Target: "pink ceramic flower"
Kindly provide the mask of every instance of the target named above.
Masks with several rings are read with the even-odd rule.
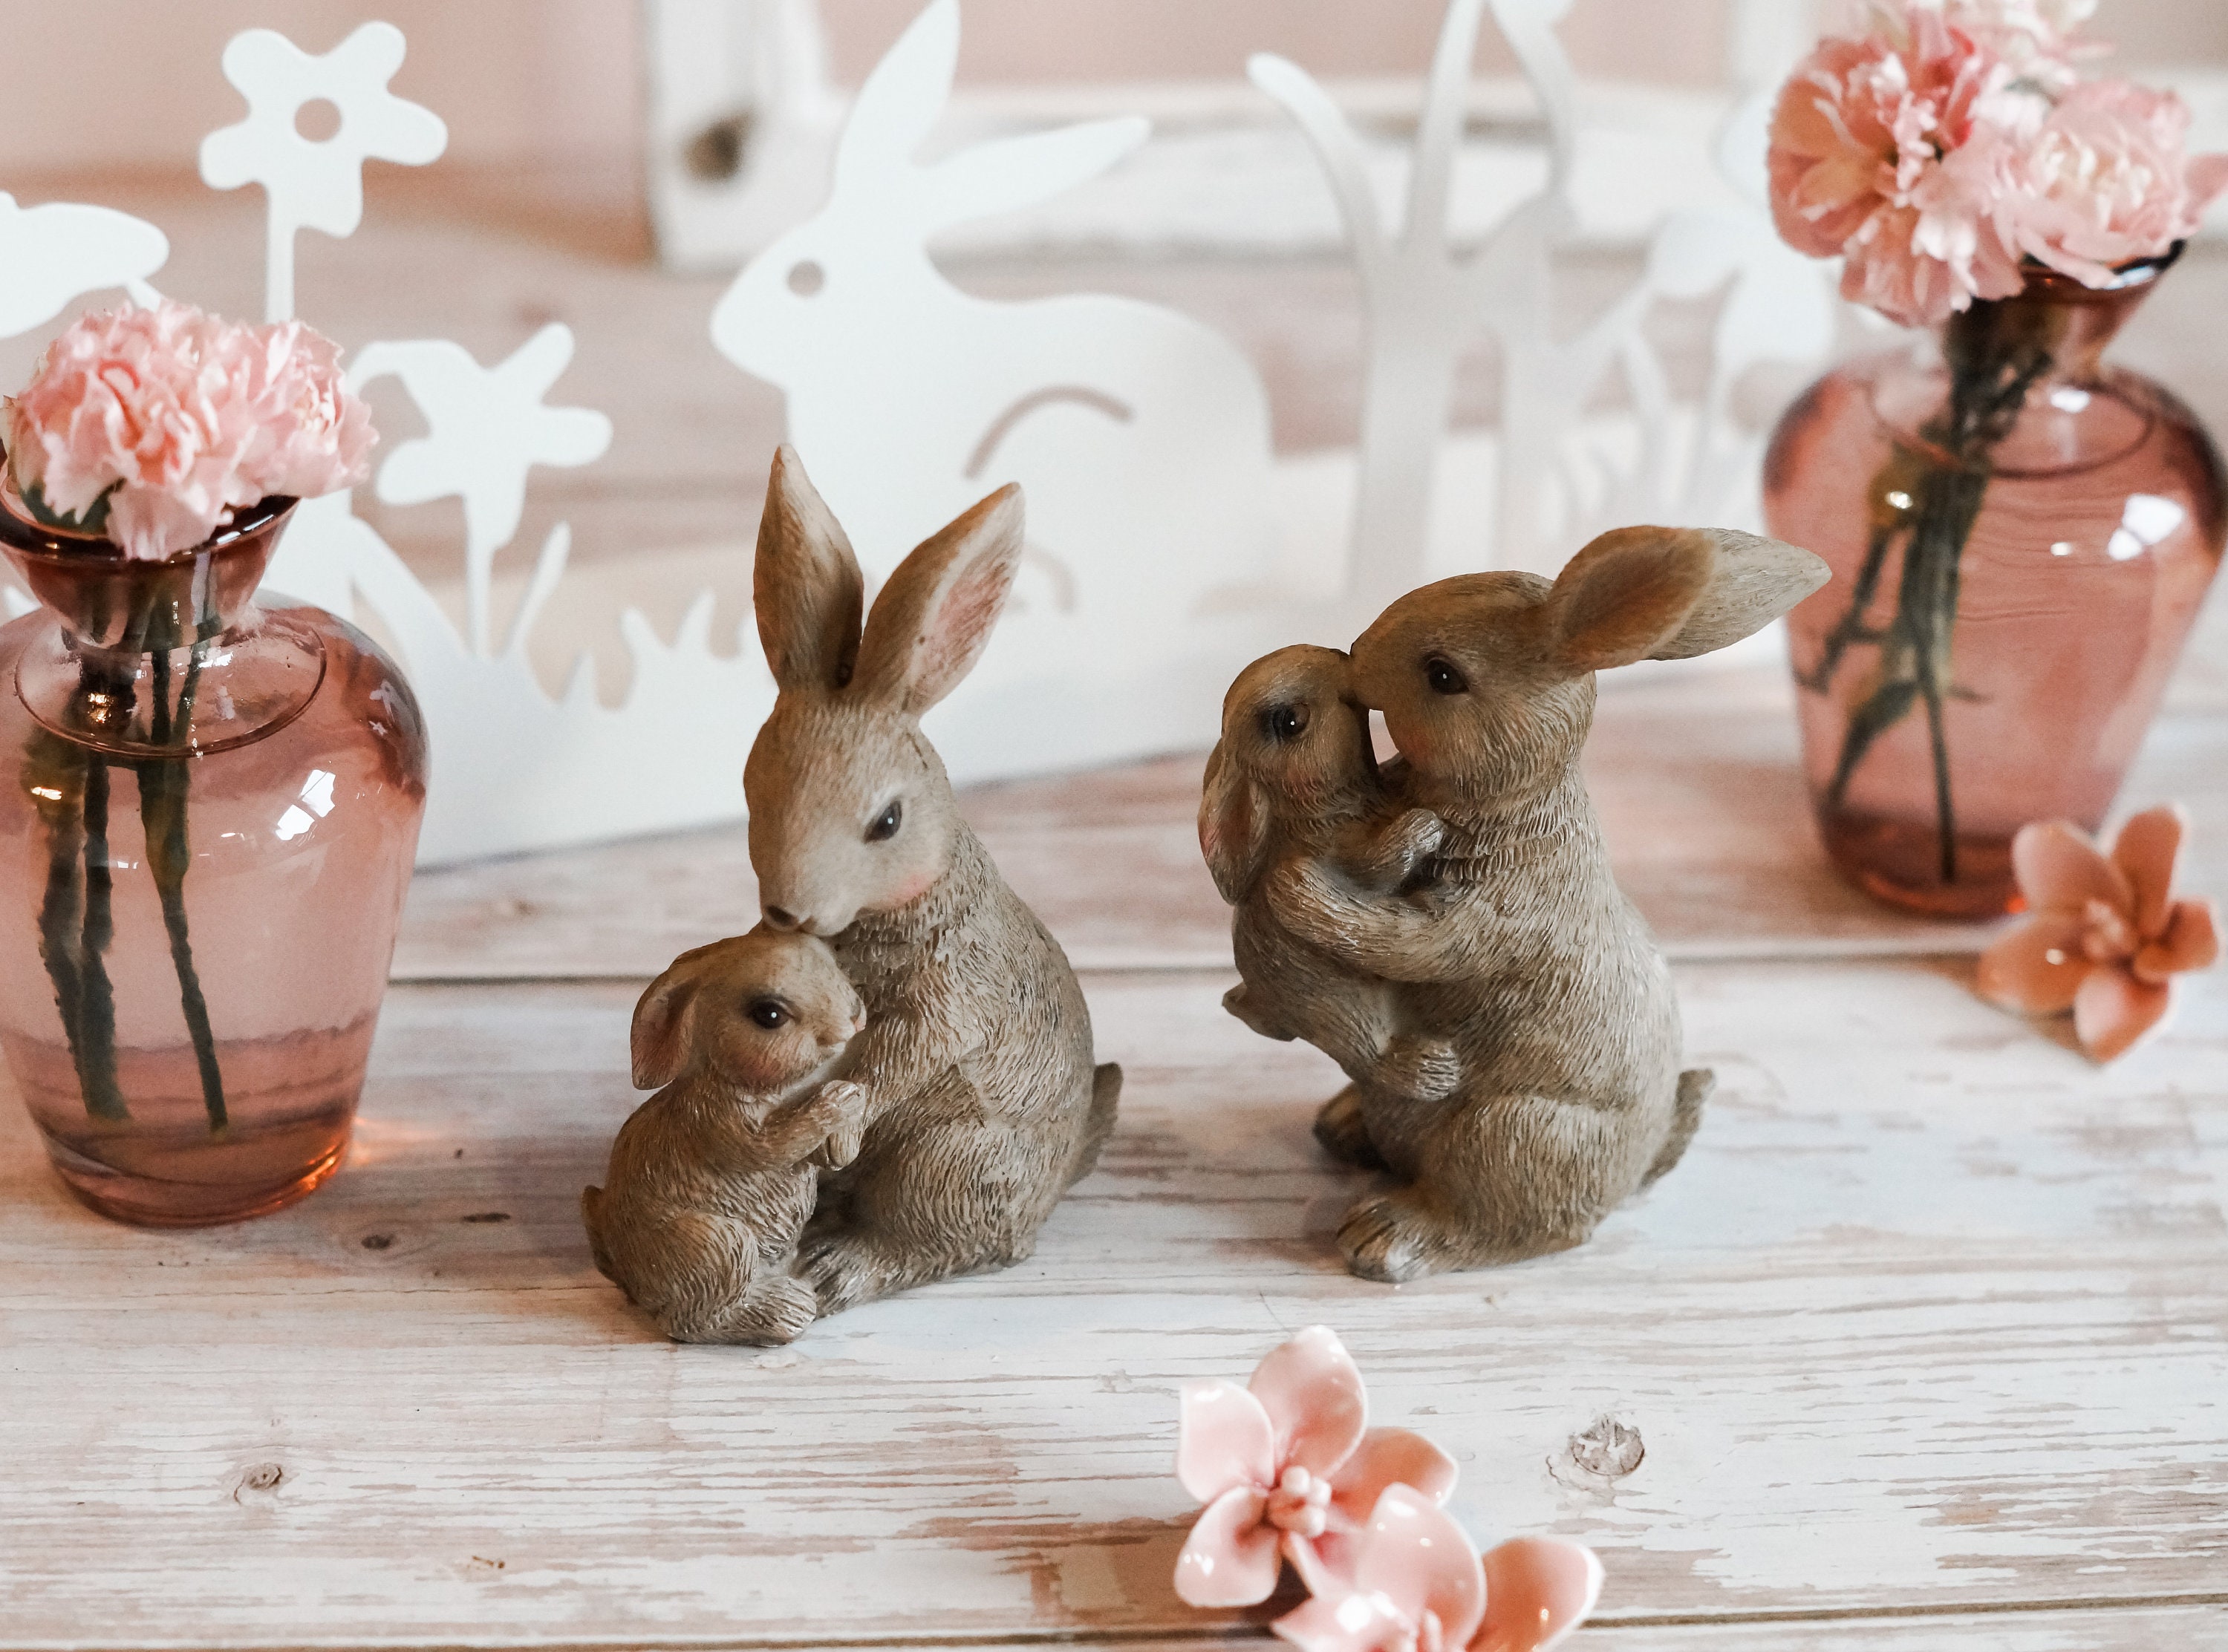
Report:
[[[2016,261],[1995,230],[1994,213],[2007,182],[2004,138],[2039,118],[2039,100],[2017,92],[2012,67],[1932,8],[1898,2],[1879,6],[1875,32],[1861,39],[1827,38],[1796,70],[1780,95],[1772,122],[1770,166],[1774,221],[1788,243],[1811,256],[1844,256],[1843,294],[1907,325],[1934,323],[1980,298],[2008,297],[2022,285]]]
[[[336,347],[298,322],[259,327],[230,324],[184,304],[168,303],[84,316],[48,347],[25,391],[5,405],[4,428],[10,485],[58,518],[96,526],[130,556],[158,558],[200,543],[234,510],[271,494],[317,495],[362,479],[373,437],[367,409],[343,384]]]
[[[2076,1035],[2097,1061],[2113,1060],[2159,1024],[2171,1005],[2171,974],[2209,966],[2219,954],[2217,914],[2206,900],[2170,898],[2174,864],[2187,822],[2178,806],[2161,806],[2133,817],[2122,827],[2109,858],[2082,832],[2064,823],[2028,825],[2014,839],[2013,858],[2020,887],[2033,915],[2030,923],[1989,947],[1979,961],[1978,990],[1991,1000],[2034,1015],[2073,1011]]]
[[[1453,1489],[1457,1467],[1436,1445],[1406,1430],[1367,1428],[1366,1394],[1359,1372],[1335,1333],[1320,1325],[1303,1331],[1266,1355],[1244,1389],[1223,1381],[1187,1386],[1182,1396],[1177,1474],[1187,1490],[1207,1505],[1177,1560],[1175,1591],[1191,1605],[1219,1608],[1257,1604],[1274,1591],[1282,1560],[1290,1560],[1310,1589],[1319,1591],[1348,1564],[1348,1548],[1387,1487],[1400,1482],[1429,1504],[1442,1502]]]
[[[2007,245],[2091,286],[2108,285],[2115,266],[2160,255],[2195,232],[2206,205],[2228,185],[2228,156],[2186,156],[2189,113],[2180,98],[2119,79],[2079,84],[2064,94],[2032,143],[2023,148],[2014,164],[2014,185],[1997,202],[1998,229]]]
[[[1481,1559],[1461,1528],[1441,1510],[1403,1485],[1386,1490],[1356,1544],[1352,1573],[1274,1623],[1276,1634],[1309,1652],[1540,1652],[1564,1638],[1583,1621],[1598,1597],[1603,1574],[1598,1560],[1584,1546],[1550,1539],[1518,1539],[1499,1546]]]

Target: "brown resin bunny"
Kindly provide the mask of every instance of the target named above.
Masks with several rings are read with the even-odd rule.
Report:
[[[1457,1082],[1457,1056],[1447,1040],[1406,1032],[1393,986],[1294,936],[1273,911],[1264,887],[1269,870],[1303,859],[1327,858],[1360,886],[1381,895],[1405,889],[1444,836],[1444,826],[1425,809],[1403,809],[1381,778],[1372,749],[1367,711],[1353,696],[1349,658],[1337,650],[1303,645],[1279,649],[1247,667],[1225,697],[1221,738],[1207,761],[1199,824],[1201,849],[1220,893],[1233,907],[1232,943],[1242,979],[1223,999],[1226,1009],[1258,1033],[1283,1041],[1302,1036],[1329,1054],[1354,1079],[1417,1100],[1443,1098]],[[1351,1085],[1317,1123],[1328,1147],[1343,1156],[1366,1159],[1368,1151]]]
[[[865,1138],[856,1161],[829,1178],[797,1263],[824,1314],[937,1279],[1024,1260],[1061,1193],[1090,1170],[1114,1122],[1120,1068],[1092,1065],[1090,1013],[1062,950],[1008,885],[958,813],[945,772],[919,719],[961,681],[987,644],[1021,553],[1022,498],[1013,486],[993,494],[913,551],[892,574],[861,628],[862,574],[844,534],[786,447],[776,456],[760,529],[753,588],[759,628],[779,693],[745,769],[751,854],[767,925],[825,937],[864,998],[868,1019],[844,1070],[865,1091]]]
[[[675,1341],[776,1344],[790,1342],[816,1317],[813,1292],[788,1272],[797,1243],[816,1202],[819,1165],[847,1163],[858,1151],[864,1096],[855,1084],[823,1081],[862,1024],[862,1004],[825,944],[810,937],[758,932],[685,953],[645,991],[635,1011],[631,1043],[635,1086],[663,1088],[626,1120],[613,1145],[605,1188],[586,1188],[581,1202],[596,1265]]]
[[[1663,958],[1614,879],[1578,762],[1595,706],[1595,671],[1647,659],[1681,659],[1728,646],[1786,611],[1828,577],[1820,559],[1794,546],[1731,531],[1633,527],[1603,535],[1581,551],[1554,582],[1514,571],[1463,576],[1422,588],[1393,603],[1353,647],[1353,682],[1361,703],[1381,711],[1403,760],[1394,778],[1402,800],[1444,820],[1448,835],[1419,890],[1379,894],[1324,858],[1296,858],[1269,874],[1269,903],[1295,936],[1397,986],[1405,1025],[1450,1041],[1460,1056],[1460,1083],[1445,1099],[1423,1102],[1367,1082],[1325,1110],[1357,1098],[1367,1142],[1401,1185],[1353,1206],[1338,1235],[1348,1266],[1360,1276],[1394,1281],[1528,1256],[1580,1243],[1621,1200],[1674,1165],[1696,1128],[1713,1075],[1681,1068],[1679,1011]],[[1321,1132],[1335,1144],[1344,1127],[1334,1116]]]

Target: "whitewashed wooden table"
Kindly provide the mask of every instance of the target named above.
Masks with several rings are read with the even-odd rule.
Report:
[[[419,882],[349,1166],[311,1201],[266,1221],[200,1233],[137,1233],[92,1217],[61,1192],[13,1096],[0,1097],[0,1648],[1098,1646],[1258,1640],[1269,1615],[1190,1612],[1168,1582],[1192,1511],[1169,1471],[1178,1384],[1246,1372],[1292,1330],[1335,1325],[1368,1373],[1377,1416],[1430,1432],[1462,1460],[1457,1512],[1479,1538],[1553,1531],[1596,1546],[1608,1584],[1582,1648],[2072,1649],[2228,1646],[2228,978],[2195,979],[2175,1030],[2110,1070],[1970,996],[1975,931],[1905,922],[1842,892],[1817,863],[1795,772],[1787,692],[1776,674],[1701,672],[1605,697],[1591,765],[1623,873],[1675,956],[1693,1059],[1718,1068],[1719,1092],[1687,1161],[1575,1253],[1393,1290],[1345,1276],[1329,1236],[1360,1177],[1328,1164],[1308,1133],[1334,1070],[1309,1049],[1262,1042],[1222,1013],[1227,930],[1192,842],[1198,759],[976,794],[970,812],[1082,968],[1103,1055],[1128,1068],[1120,1129],[1022,1266],[852,1311],[778,1352],[668,1346],[591,1267],[576,1207],[627,1109],[626,1020],[641,982],[679,948],[747,925],[755,910],[740,829],[439,872]],[[2218,610],[2128,794],[2186,798],[2206,831],[2191,883],[2228,894],[2228,711]],[[1604,1417],[1637,1432],[1644,1454],[1623,1474],[1597,1471],[1580,1438]]]

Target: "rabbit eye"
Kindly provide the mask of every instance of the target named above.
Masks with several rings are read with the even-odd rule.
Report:
[[[1469,686],[1467,679],[1458,669],[1442,657],[1433,656],[1425,662],[1425,673],[1427,683],[1435,693],[1451,695],[1464,692]]]
[[[747,1006],[746,1013],[750,1020],[759,1028],[769,1030],[777,1030],[788,1023],[792,1017],[788,1007],[778,999],[765,997],[753,1001]]]
[[[792,292],[803,297],[810,297],[819,292],[825,286],[826,276],[823,267],[816,261],[806,258],[791,267],[785,281]]]
[[[893,838],[900,829],[903,815],[901,801],[893,800],[875,818],[868,829],[865,839],[871,843],[885,842]]]
[[[1271,740],[1281,743],[1288,743],[1296,739],[1309,725],[1309,710],[1303,704],[1284,704],[1270,707],[1262,714],[1264,730]]]

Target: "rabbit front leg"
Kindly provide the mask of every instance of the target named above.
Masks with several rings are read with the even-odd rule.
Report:
[[[1278,920],[1302,940],[1319,947],[1360,973],[1396,981],[1426,982],[1459,979],[1474,973],[1479,955],[1490,944],[1478,934],[1471,902],[1449,907],[1427,898],[1360,896],[1322,862],[1308,858],[1279,865],[1264,881],[1265,897]]]
[[[839,1168],[857,1156],[866,1117],[867,1094],[860,1084],[847,1081],[831,1081],[820,1086],[810,1097],[790,1105],[763,1126],[758,1133],[757,1148],[766,1168],[791,1166],[806,1160],[828,1168]]]
[[[1343,873],[1361,888],[1376,894],[1392,894],[1407,887],[1444,845],[1450,832],[1446,822],[1431,810],[1412,807],[1387,820],[1358,821],[1341,830],[1333,846],[1332,858]]]

